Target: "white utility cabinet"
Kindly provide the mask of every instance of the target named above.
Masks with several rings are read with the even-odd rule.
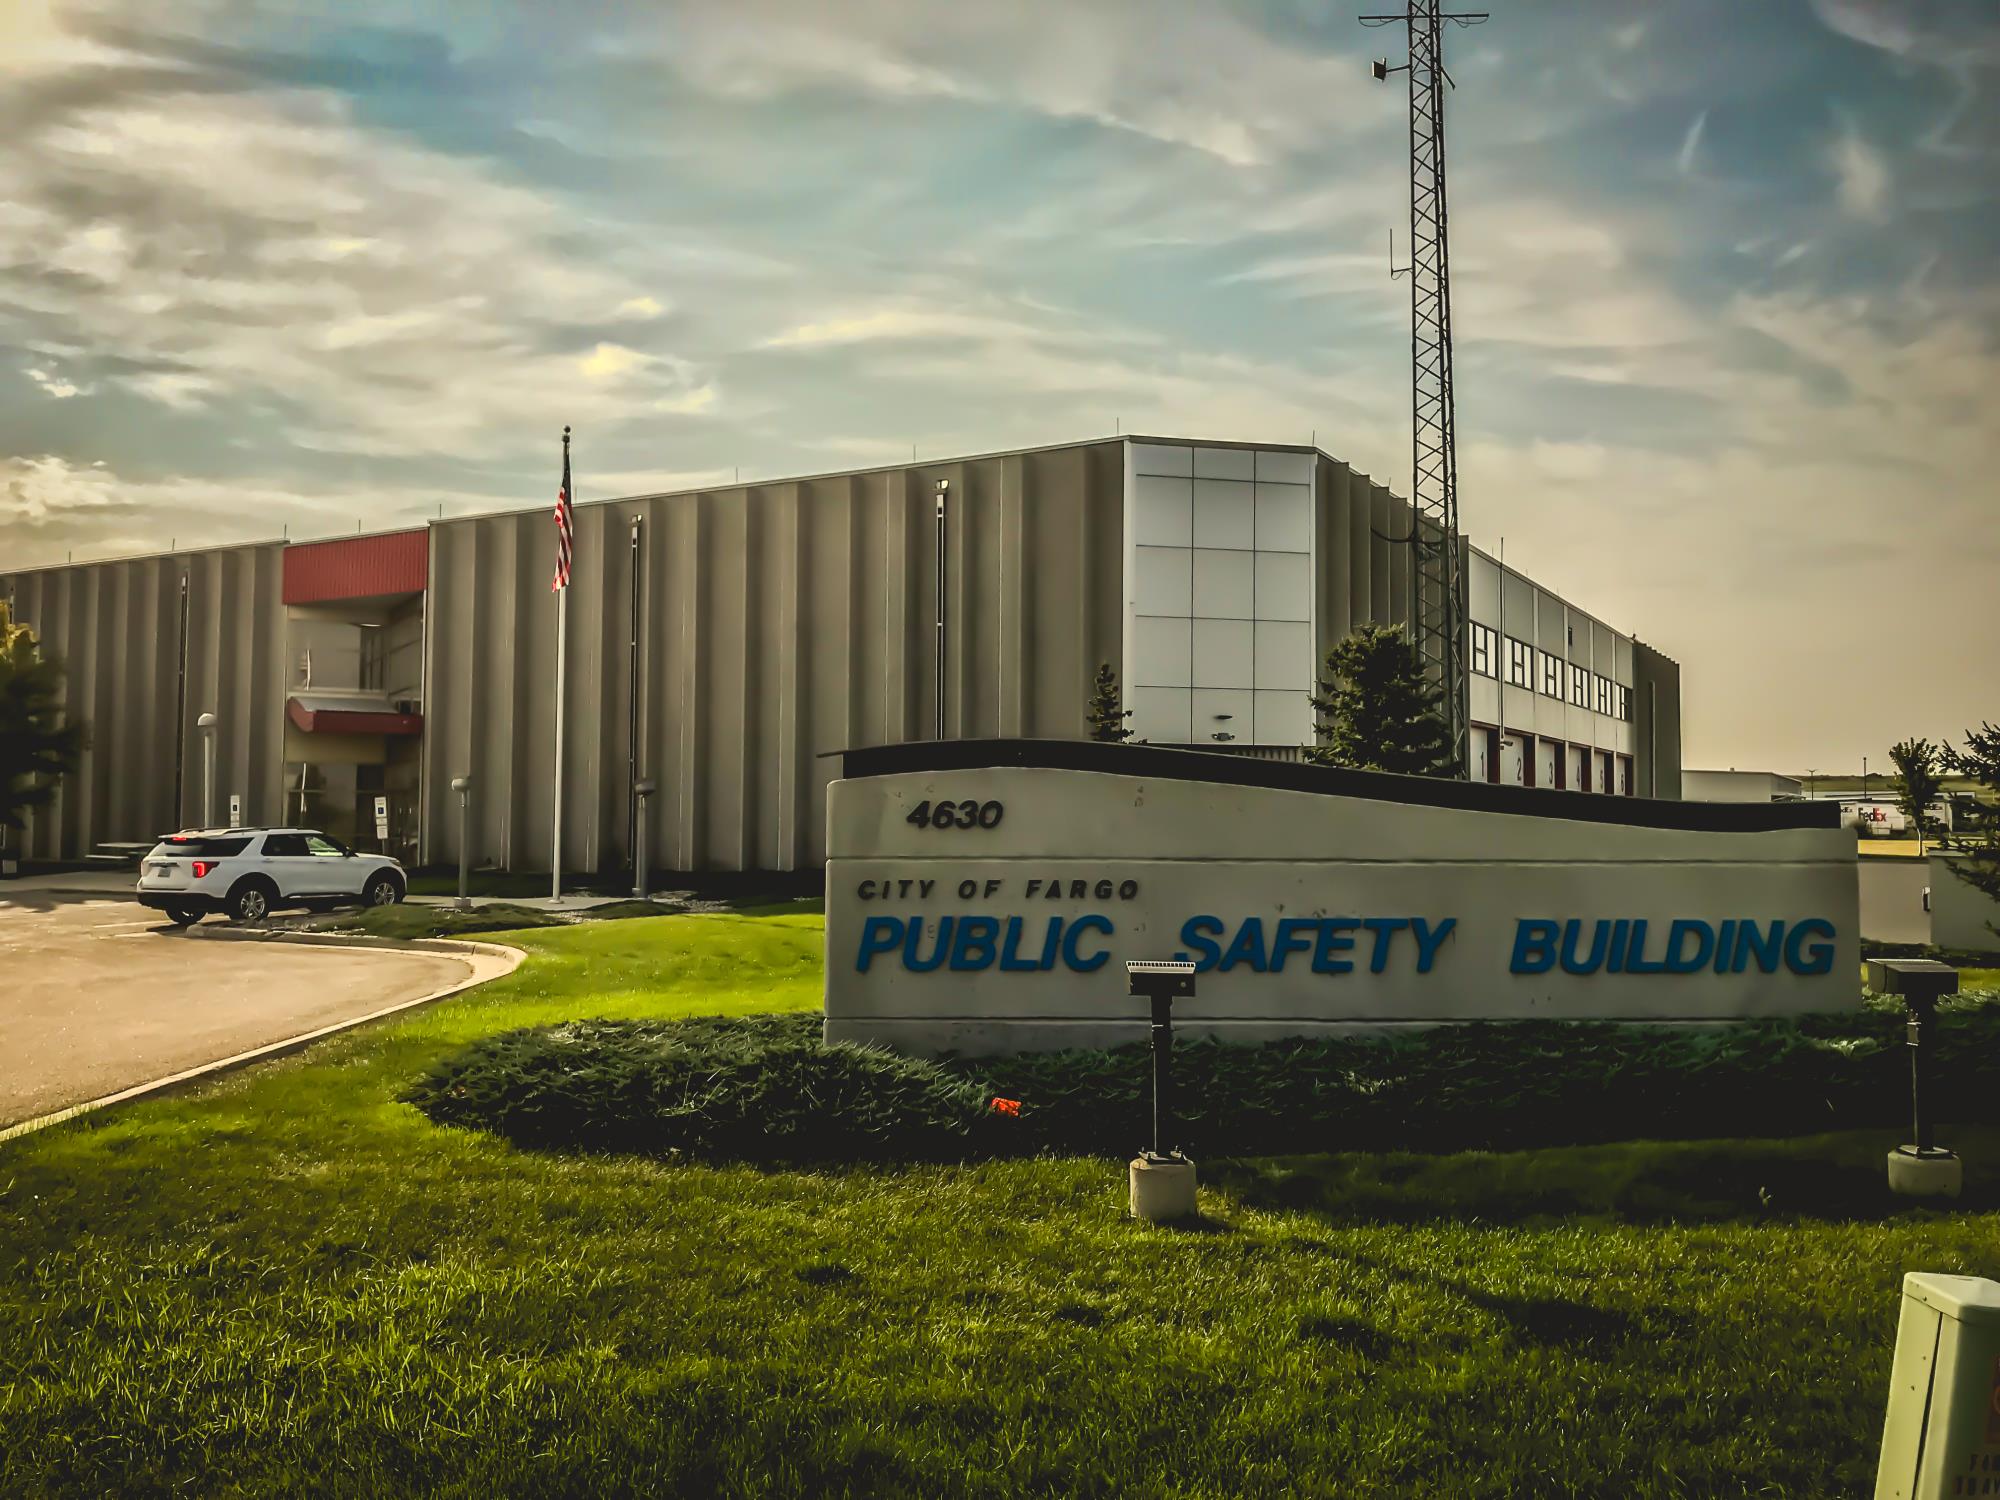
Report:
[[[1945,1497],[2000,1496],[2000,1283],[1979,1277],[1911,1272],[1905,1276],[1875,1500],[1941,1500]]]

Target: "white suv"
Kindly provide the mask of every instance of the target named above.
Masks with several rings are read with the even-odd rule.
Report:
[[[305,829],[224,829],[186,831],[164,837],[142,860],[136,896],[142,905],[164,911],[176,925],[187,926],[210,912],[222,912],[235,921],[258,921],[277,908],[351,904],[384,905],[403,900],[407,880],[399,861],[384,855],[359,853],[317,831]]]

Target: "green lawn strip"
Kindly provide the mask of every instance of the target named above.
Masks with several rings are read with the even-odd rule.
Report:
[[[821,924],[813,917],[694,916],[511,933],[532,958],[512,976],[400,1023],[367,1029],[193,1093],[92,1116],[0,1149],[0,1493],[954,1495],[1855,1494],[1871,1482],[1901,1272],[2000,1270],[2000,1216],[1914,1213],[1878,1221],[1749,1217],[1698,1226],[1563,1218],[1515,1224],[1343,1222],[1324,1197],[1276,1203],[1258,1174],[1362,1172],[1353,1162],[1213,1164],[1207,1231],[1144,1229],[1125,1221],[1118,1162],[1052,1159],[808,1174],[521,1153],[482,1133],[437,1129],[395,1097],[422,1069],[476,1036],[565,1018],[750,1013],[817,1005]],[[1444,1158],[1434,1170],[1472,1177],[1492,1164]]]

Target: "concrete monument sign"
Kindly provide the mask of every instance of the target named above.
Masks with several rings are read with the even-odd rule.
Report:
[[[1146,1028],[1121,982],[1125,960],[1185,958],[1198,964],[1200,997],[1174,1018],[1190,1032],[1247,1041],[1339,1030],[1507,1017],[1709,1021],[1858,1004],[1857,883],[1853,837],[1838,828],[1834,804],[1691,804],[1380,775],[1147,747],[1015,740],[912,744],[848,752],[828,801],[826,1036],[923,1052],[1027,1050],[1138,1041]]]

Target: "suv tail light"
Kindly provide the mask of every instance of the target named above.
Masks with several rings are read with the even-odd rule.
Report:
[[[220,864],[220,860],[210,860],[196,859],[191,862],[191,867],[194,878],[199,879],[203,878]]]

